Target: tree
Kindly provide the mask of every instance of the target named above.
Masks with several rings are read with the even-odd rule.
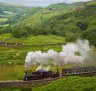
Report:
[[[77,27],[78,27],[82,30],[86,30],[88,26],[89,25],[85,22],[83,21],[79,21],[76,23]]]
[[[89,30],[84,31],[81,35],[82,38],[84,39],[88,39],[91,45],[92,45],[96,46],[96,27],[94,27]]]
[[[12,31],[12,35],[17,38],[21,38],[22,36],[22,34],[20,30],[19,29],[15,29]]]
[[[1,33],[5,34],[6,33],[11,33],[12,31],[12,29],[10,25],[8,26],[6,26],[1,29],[0,32]]]
[[[26,26],[22,28],[28,31],[26,32],[29,34],[33,34],[34,31],[33,30],[30,26]]]
[[[21,32],[21,38],[23,36],[28,37],[28,31],[26,29],[22,29],[20,30]]]
[[[66,33],[65,38],[66,42],[72,42],[76,41],[77,37],[77,35],[73,33]]]
[[[21,28],[17,28],[12,31],[12,35],[17,38],[19,38],[24,37],[22,36],[28,37],[28,33],[27,29],[23,28],[25,27],[19,27]]]

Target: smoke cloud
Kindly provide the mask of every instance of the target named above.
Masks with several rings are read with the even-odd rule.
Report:
[[[41,65],[37,67],[36,71],[40,70],[49,71],[49,70],[51,66],[50,65],[47,67],[46,68]]]
[[[81,64],[85,63],[86,59],[88,59],[89,53],[91,50],[91,48],[89,44],[88,40],[77,40],[76,43],[69,43],[63,46],[62,45],[62,50],[61,52],[57,52],[52,49],[50,49],[46,52],[38,51],[32,52],[28,52],[27,56],[26,57],[25,63],[25,67],[28,68],[33,65],[38,64],[36,63],[43,65],[49,65],[50,63],[50,59],[54,65],[59,65],[71,63],[81,63]],[[37,70],[42,68],[42,66],[39,66],[37,69]],[[49,66],[48,69],[50,68]]]

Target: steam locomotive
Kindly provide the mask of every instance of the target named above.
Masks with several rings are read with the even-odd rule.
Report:
[[[59,77],[59,73],[57,72],[48,71],[42,70],[38,70],[38,71],[30,73],[26,73],[24,79],[24,81],[35,80],[39,80],[49,78],[54,78]]]
[[[26,73],[24,79],[24,81],[35,80],[39,80],[49,78],[54,78],[64,76],[70,76],[77,75],[90,76],[96,75],[96,67],[83,67],[79,68],[74,68],[62,69],[62,73],[59,73],[57,68],[57,72],[47,71],[43,70],[39,70],[31,73]]]

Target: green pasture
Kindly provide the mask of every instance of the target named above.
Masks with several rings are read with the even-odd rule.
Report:
[[[32,35],[28,37],[18,38],[10,38],[8,41],[8,42],[12,42],[23,43],[27,45],[30,44],[34,44],[32,45],[37,44],[46,44],[59,43],[64,43],[65,42],[65,38],[60,36],[50,35],[40,35],[34,36]]]
[[[0,40],[5,40],[11,37],[11,34],[0,34]]]
[[[61,45],[57,45],[53,46],[24,46],[10,47],[11,46],[7,47],[0,46],[0,63],[1,65],[6,64],[9,62],[14,62],[16,64],[24,64],[24,61],[26,56],[28,52],[33,51],[40,50],[44,52],[48,51],[49,49],[53,49],[57,51],[61,51],[62,47]]]
[[[0,46],[0,64],[7,64],[9,61],[14,62],[16,63],[14,64],[23,64],[26,56],[29,51],[35,51],[40,50],[44,52],[48,51],[49,49],[53,49],[57,51],[61,51],[62,47],[62,45],[57,45],[51,46],[53,45],[48,46],[47,45],[48,44],[59,43],[63,43],[64,41],[64,37],[63,37],[52,35],[43,36],[45,35],[32,36],[32,34],[30,37],[18,38],[14,38],[10,35],[12,34],[4,34],[0,35],[0,40],[3,41],[1,40],[13,43],[23,43],[26,45],[20,46],[16,46],[12,45],[14,46],[10,46],[4,47],[5,46]],[[41,46],[32,46],[33,45],[37,44],[35,45],[41,45]],[[46,46],[42,46],[43,43],[44,44],[46,45]]]
[[[15,38],[10,34],[1,34],[0,36],[0,40],[4,40],[4,38],[7,42],[16,43],[23,43],[27,45],[33,45],[31,44],[35,45],[36,43],[36,45],[45,44],[50,44],[61,43],[65,43],[65,37],[53,35],[36,35],[38,36],[30,35],[29,37]]]
[[[22,80],[24,77],[24,65],[17,66],[15,65],[0,65],[0,80]]]
[[[0,18],[0,22],[6,22],[8,19],[9,18]]]
[[[5,25],[2,26],[4,27],[9,26],[9,24],[5,24]]]

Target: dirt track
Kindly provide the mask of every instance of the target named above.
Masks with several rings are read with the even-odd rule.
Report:
[[[17,87],[30,86],[36,86],[41,85],[48,84],[57,79],[59,78],[55,78],[51,79],[53,78],[49,78],[47,79],[39,80],[25,81],[21,80],[11,81],[0,81],[0,88],[9,87]]]

